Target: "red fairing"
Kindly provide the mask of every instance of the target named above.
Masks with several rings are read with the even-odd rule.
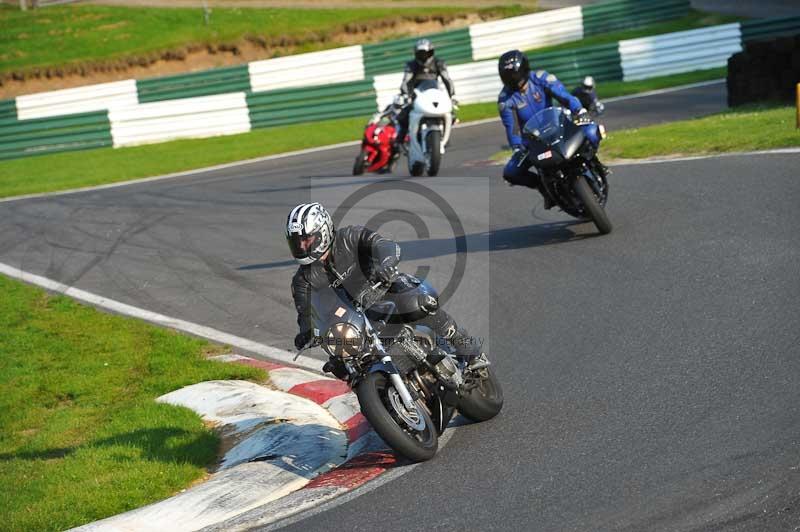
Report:
[[[362,148],[366,151],[367,155],[366,162],[367,166],[366,171],[371,172],[375,172],[387,165],[390,160],[393,142],[396,136],[396,130],[394,126],[390,125],[368,124],[365,130],[362,142]]]

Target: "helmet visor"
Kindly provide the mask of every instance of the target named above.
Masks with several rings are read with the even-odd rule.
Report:
[[[422,63],[426,62],[430,58],[434,55],[434,50],[415,50],[415,56],[416,60]]]
[[[501,79],[504,84],[508,87],[515,89],[519,88],[523,85],[526,80],[526,76],[524,74],[521,70],[516,70],[509,69],[501,71]]]
[[[303,259],[309,257],[312,252],[315,248],[320,238],[318,232],[310,235],[290,234],[287,237],[287,242],[291,251],[291,252],[295,259]]]

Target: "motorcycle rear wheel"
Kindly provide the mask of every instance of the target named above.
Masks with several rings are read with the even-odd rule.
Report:
[[[383,373],[378,372],[368,374],[364,380],[357,386],[356,391],[362,413],[382,439],[399,454],[414,462],[419,462],[429,460],[435,455],[438,448],[438,433],[430,417],[421,400],[417,400],[417,413],[424,423],[424,428],[420,431],[415,431],[405,425],[398,413],[393,411],[388,395],[389,390],[394,389],[387,375]]]
[[[494,417],[499,413],[502,408],[504,401],[502,389],[498,380],[491,366],[478,371],[483,374],[484,378],[482,378],[476,387],[463,394],[458,404],[458,410],[465,417],[475,422],[480,422],[485,421]]]
[[[367,154],[366,150],[362,149],[356,158],[354,163],[353,170],[353,175],[361,175],[364,173]]]
[[[437,176],[441,162],[441,131],[433,130],[427,134],[427,140],[426,145],[428,153],[429,159],[428,171],[427,172],[429,176]]]
[[[589,184],[583,176],[579,176],[576,181],[574,187],[576,193],[585,207],[586,213],[593,221],[598,230],[602,234],[609,234],[612,230],[612,225],[603,207],[598,200]]]

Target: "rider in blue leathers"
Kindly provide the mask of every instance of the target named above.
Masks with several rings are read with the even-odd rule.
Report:
[[[582,126],[589,141],[597,147],[600,141],[600,133],[596,124],[592,122],[588,112],[577,98],[571,94],[555,76],[543,70],[532,73],[526,56],[518,50],[512,50],[502,55],[499,60],[499,73],[504,85],[498,97],[498,109],[513,155],[504,168],[503,177],[509,184],[539,188],[539,175],[528,156],[525,140],[520,133],[524,124],[540,110],[552,106],[554,100],[570,110],[576,123]],[[595,156],[594,164],[604,176],[608,171]],[[546,203],[545,207],[550,209],[548,198],[545,194]]]

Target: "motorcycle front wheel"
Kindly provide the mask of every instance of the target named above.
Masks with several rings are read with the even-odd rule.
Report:
[[[427,135],[426,145],[428,153],[428,176],[437,176],[441,162],[441,131],[436,130],[432,130]]]
[[[353,175],[361,175],[364,173],[366,160],[367,158],[367,154],[366,150],[362,149],[356,158],[354,163],[353,170]]]
[[[363,414],[381,438],[399,454],[414,462],[426,461],[434,456],[438,448],[438,435],[435,427],[421,400],[417,400],[416,412],[408,412],[400,401],[397,392],[386,374],[376,372],[368,374],[355,390]],[[412,428],[412,425],[422,425],[419,429]]]
[[[585,208],[586,213],[593,221],[598,230],[602,234],[606,234],[610,233],[612,229],[612,225],[603,207],[594,193],[591,187],[584,177],[579,176],[574,184],[575,192],[583,204]]]

